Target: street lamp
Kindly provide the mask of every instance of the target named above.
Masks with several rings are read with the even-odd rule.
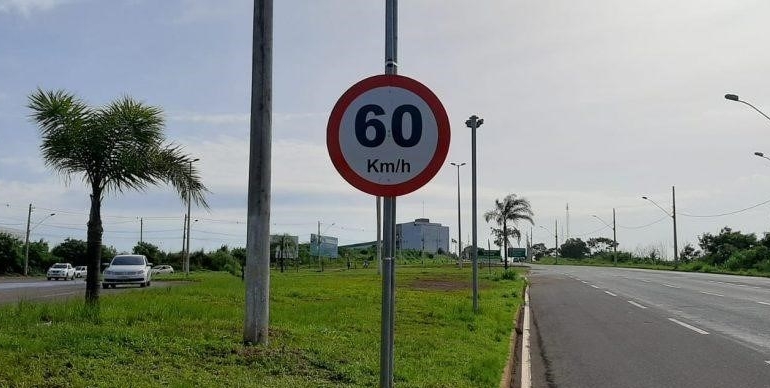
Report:
[[[465,162],[459,163],[451,162],[449,163],[457,168],[457,199],[458,221],[458,240],[457,240],[459,248],[458,251],[458,256],[459,268],[462,269],[463,262],[462,257],[462,251],[461,228],[461,210],[460,203],[460,167],[465,165]]]
[[[752,108],[759,113],[769,120],[770,120],[770,117],[753,105],[745,101],[740,99],[738,95],[734,94],[725,94],[725,99],[733,101],[740,102]]]
[[[613,231],[613,260],[614,266],[617,266],[617,248],[616,231],[616,227],[615,210],[613,207],[613,219],[612,226],[611,226],[598,216],[596,215],[591,215],[596,218],[608,227],[611,227]]]
[[[642,199],[649,201],[657,207],[667,215],[671,217],[673,221],[674,252],[674,269],[678,269],[678,255],[677,234],[676,217],[675,194],[675,186],[672,186],[672,213],[670,213],[659,205],[654,201],[646,196],[642,196]]]
[[[555,248],[554,252],[555,264],[558,264],[558,236],[557,234],[558,228],[557,224],[558,222],[557,220],[555,224],[556,226],[555,231],[553,232],[541,225],[538,226],[543,229],[549,233],[554,235],[555,241]]]
[[[472,233],[472,243],[473,247],[471,252],[472,258],[472,268],[473,308],[474,312],[478,312],[478,273],[477,258],[478,254],[477,233],[477,192],[476,169],[476,131],[484,122],[484,120],[473,114],[465,123],[467,127],[471,128],[472,146]]]
[[[38,222],[34,226],[30,228],[31,215],[32,211],[32,206],[30,203],[26,234],[25,243],[25,251],[24,272],[24,276],[28,275],[29,244],[29,240],[30,232],[33,230],[43,222],[49,218],[55,215],[55,213],[51,213]]]
[[[189,276],[190,265],[189,260],[190,233],[190,221],[191,205],[192,167],[192,163],[201,160],[198,158],[189,161],[189,174],[188,178],[187,199],[187,239],[185,251],[185,275]]]
[[[763,154],[765,153],[759,152],[754,152],[754,155],[765,159],[770,160],[770,158],[768,158],[768,157]]]

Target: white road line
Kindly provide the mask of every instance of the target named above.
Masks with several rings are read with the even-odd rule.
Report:
[[[605,290],[604,292],[609,295],[613,296],[614,297],[618,296],[617,295],[611,292]]]
[[[650,280],[638,279],[641,281],[647,283],[651,283],[651,282]]]
[[[588,284],[588,282],[581,280],[582,283],[587,284]]]
[[[529,294],[528,288],[525,297],[525,305],[522,332],[522,367],[521,388],[531,388],[531,372],[530,349],[530,323]]]
[[[677,320],[673,318],[667,318],[671,321],[679,325],[694,331],[700,334],[709,334],[709,333],[703,330],[696,327],[683,322]]]
[[[757,303],[770,306],[770,303],[766,302],[758,301],[756,301]]]
[[[43,298],[59,296],[75,294],[79,292],[80,291],[75,291],[73,292],[59,293],[55,294],[41,295],[33,298]]]
[[[633,301],[630,300],[627,302],[637,307],[642,309],[646,309],[647,307]]]
[[[661,285],[671,288],[680,289],[681,287],[676,286],[668,284],[662,283]]]
[[[596,289],[599,289],[599,287],[595,285],[589,285],[592,287]]]
[[[770,360],[766,360],[768,361],[765,361],[766,363],[770,365]]]
[[[716,296],[720,297],[724,297],[724,295],[715,293],[701,291],[700,293],[708,295]]]

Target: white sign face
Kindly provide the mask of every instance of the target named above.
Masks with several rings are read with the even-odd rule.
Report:
[[[404,183],[415,177],[428,166],[435,152],[438,141],[438,132],[436,120],[427,103],[414,93],[408,90],[394,87],[381,87],[367,91],[354,100],[343,114],[340,131],[340,147],[345,160],[356,162],[348,164],[358,175],[371,182],[390,185]]]
[[[388,75],[372,77],[358,83],[342,96],[332,112],[327,129],[327,143],[332,160],[343,177],[356,187],[371,194],[389,196],[402,195],[415,190],[429,181],[443,164],[448,149],[449,139],[448,118],[438,99],[428,89],[418,82],[402,76]]]

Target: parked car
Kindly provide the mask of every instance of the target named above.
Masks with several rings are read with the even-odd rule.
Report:
[[[76,266],[75,269],[75,277],[79,278],[86,277],[87,275],[87,266]]]
[[[47,274],[47,278],[50,282],[51,279],[63,279],[65,280],[70,279],[74,280],[75,276],[75,268],[69,263],[55,263],[48,269]]]
[[[150,286],[152,273],[151,269],[152,263],[149,263],[144,255],[117,255],[111,261],[109,265],[103,272],[102,286],[105,290],[110,287],[114,288],[119,284],[137,284],[141,287]]]
[[[172,266],[168,265],[159,265],[152,267],[152,273],[155,274],[173,274],[174,270]]]

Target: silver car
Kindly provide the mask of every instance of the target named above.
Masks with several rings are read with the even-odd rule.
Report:
[[[117,255],[112,260],[109,266],[104,270],[103,275],[102,286],[106,289],[110,287],[114,288],[119,284],[136,284],[142,287],[150,286],[152,270],[151,269],[152,263],[149,263],[144,255]]]

